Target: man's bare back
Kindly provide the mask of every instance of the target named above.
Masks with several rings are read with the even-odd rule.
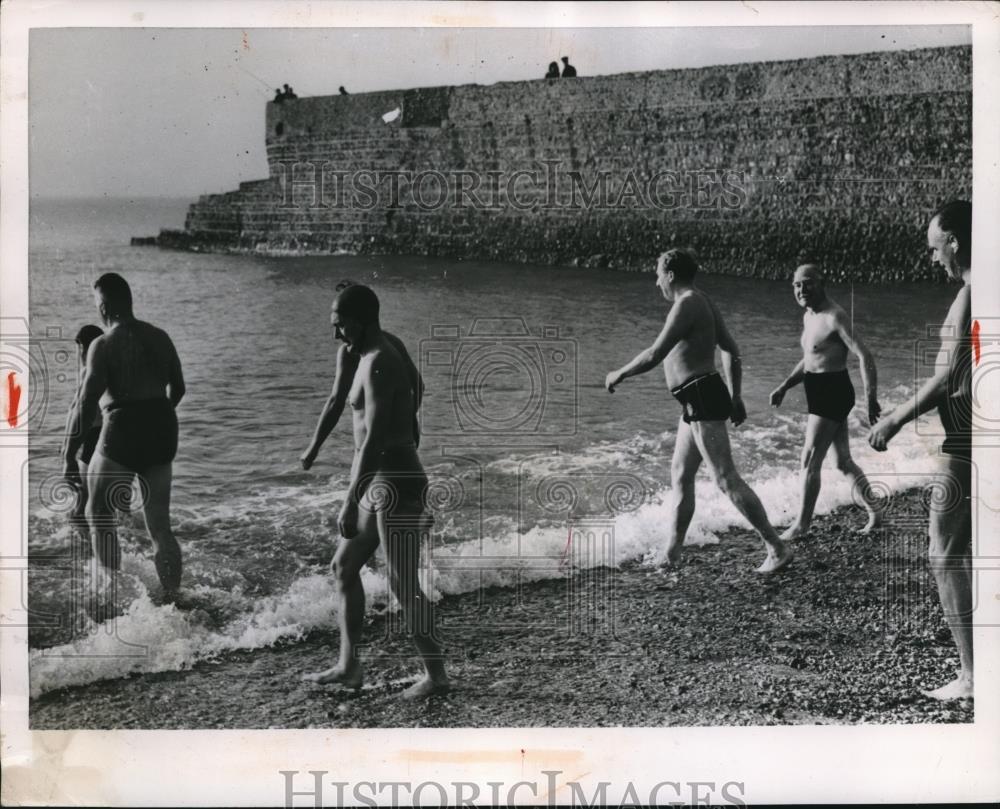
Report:
[[[171,370],[176,360],[176,351],[167,333],[147,322],[133,320],[118,324],[94,342],[104,361],[107,375],[107,388],[101,403],[109,407],[132,401],[164,398],[171,379]]]

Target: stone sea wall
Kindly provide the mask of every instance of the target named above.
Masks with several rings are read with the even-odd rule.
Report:
[[[695,247],[706,271],[763,277],[785,276],[803,254],[823,262],[832,278],[871,281],[930,278],[938,275],[927,260],[923,237],[928,214],[946,199],[971,196],[971,48],[951,47],[595,77],[432,88],[300,99],[266,106],[269,178],[241,184],[238,191],[204,196],[190,207],[184,232],[162,232],[160,245],[206,250],[230,250],[276,254],[394,253],[649,270],[658,252],[677,243]]]

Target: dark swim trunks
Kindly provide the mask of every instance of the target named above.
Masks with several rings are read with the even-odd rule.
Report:
[[[105,414],[100,444],[100,454],[134,472],[141,473],[153,466],[171,462],[176,455],[178,440],[178,425],[173,405],[166,398],[121,403],[109,409]]]
[[[946,435],[941,447],[941,451],[946,454],[966,459],[971,460],[972,411],[970,398],[961,395],[950,397],[938,407],[938,413]]]
[[[971,340],[963,339],[950,354],[949,370],[946,399],[938,407],[938,413],[946,435],[940,450],[946,454],[971,460],[972,416],[972,383],[973,364]],[[968,323],[964,333],[969,334]]]
[[[855,391],[850,379],[848,371],[845,369],[837,372],[814,373],[806,372],[803,381],[807,401],[808,413],[838,422],[844,422],[855,405]]]
[[[386,448],[379,455],[379,470],[374,476],[365,494],[366,506],[377,512],[385,512],[390,516],[398,511],[411,514],[425,510],[428,482],[428,478],[420,462],[415,445]]]
[[[80,453],[79,460],[84,463],[89,464],[96,449],[99,441],[103,425],[103,423],[91,427],[85,434]]]
[[[683,420],[687,423],[694,421],[715,421],[728,419],[732,412],[732,401],[729,391],[718,372],[712,372],[689,380],[683,384],[670,390],[672,394],[683,407]]]

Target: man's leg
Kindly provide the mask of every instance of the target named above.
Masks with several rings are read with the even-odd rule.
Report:
[[[846,432],[846,423],[840,423],[814,414],[808,414],[805,440],[801,456],[801,496],[799,513],[795,521],[780,537],[784,540],[796,539],[808,533],[821,485],[821,468],[827,452],[839,427],[843,424]]]
[[[682,419],[679,423],[671,467],[671,489],[668,501],[670,508],[670,519],[668,526],[667,559],[668,564],[677,563],[681,557],[684,540],[695,510],[695,477],[702,460],[693,432],[689,424]]]
[[[88,470],[89,464],[82,461],[78,462],[80,477],[80,486],[77,492],[75,505],[70,517],[70,525],[84,546],[90,543],[90,533],[86,513],[86,505],[88,501]]]
[[[848,424],[846,420],[840,424],[835,432],[832,445],[838,470],[848,478],[852,488],[852,495],[856,495],[855,500],[859,497],[868,515],[867,523],[858,532],[862,534],[868,534],[882,524],[883,510],[872,491],[866,476],[853,459],[850,452]]]
[[[359,572],[378,547],[379,538],[375,523],[375,515],[369,510],[362,507],[360,511],[358,532],[354,537],[341,539],[330,567],[334,575],[339,600],[338,620],[340,631],[340,650],[338,662],[334,667],[321,672],[303,674],[303,678],[321,684],[338,683],[350,688],[359,688],[362,682],[362,668],[356,656],[355,650],[361,638],[365,608],[365,594]]]
[[[972,575],[971,558],[971,499],[970,462],[953,456],[944,456],[941,467],[944,504],[936,505],[932,501],[929,529],[929,563],[936,581],[943,610],[957,646],[960,660],[960,672],[955,680],[936,690],[925,693],[928,697],[944,700],[973,697]]]
[[[95,588],[93,599],[98,622],[113,616],[115,589],[114,573],[120,568],[120,547],[118,541],[114,504],[122,488],[131,486],[133,471],[95,451],[88,468],[87,479],[88,498],[85,509],[94,556],[94,563],[92,581]],[[102,576],[100,566],[109,573]]]
[[[143,508],[146,527],[154,545],[154,560],[158,576],[165,595],[169,598],[175,596],[180,586],[182,567],[181,551],[172,531],[170,521],[170,504],[172,480],[172,464],[168,463],[149,468],[140,477],[145,489]]]
[[[716,483],[759,534],[767,549],[767,557],[764,563],[755,570],[760,573],[771,573],[785,566],[792,558],[792,551],[778,536],[768,519],[765,509],[757,496],[735,470],[725,421],[700,421],[690,424],[699,450],[708,465]]]
[[[425,677],[403,692],[404,698],[419,699],[446,692],[450,685],[444,666],[442,652],[435,636],[433,605],[421,589],[419,581],[419,560],[422,536],[430,524],[419,505],[407,508],[405,503],[390,516],[380,513],[378,523],[380,535],[385,544],[390,586],[399,603],[409,631],[425,668]]]

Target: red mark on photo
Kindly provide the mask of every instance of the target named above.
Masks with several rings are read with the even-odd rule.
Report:
[[[16,428],[18,423],[17,416],[21,392],[21,386],[16,383],[14,372],[9,372],[7,377],[8,399],[8,406],[7,419],[8,425],[12,428]]]
[[[981,353],[980,336],[980,324],[978,320],[975,320],[972,325],[971,336],[975,365],[979,365]]]
[[[244,50],[251,50],[249,45],[247,32],[243,30],[242,35],[242,43]]]

